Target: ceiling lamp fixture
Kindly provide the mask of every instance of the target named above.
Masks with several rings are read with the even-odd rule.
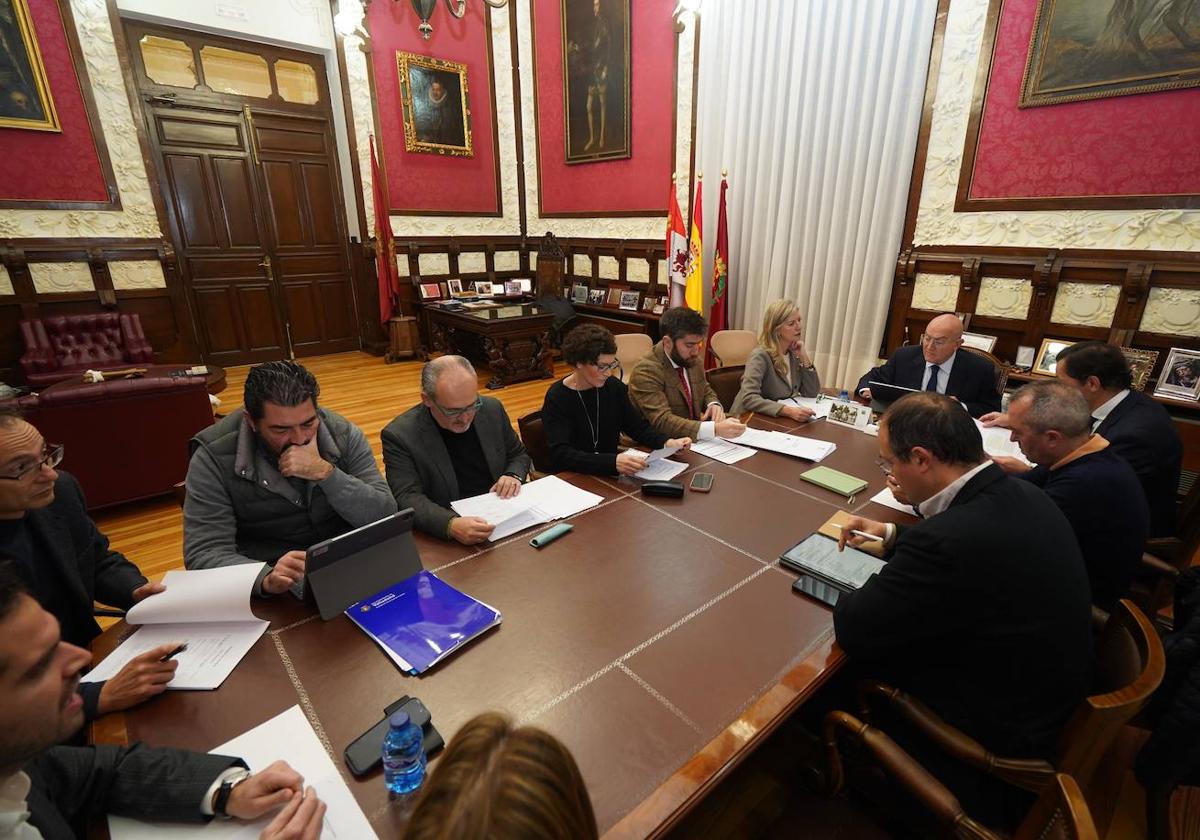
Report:
[[[428,40],[431,36],[433,28],[429,21],[437,5],[437,0],[411,0],[412,5],[415,12],[421,20],[419,28],[423,39]],[[460,19],[464,17],[468,0],[445,0],[447,11],[456,18]],[[482,0],[489,7],[498,9],[504,7],[508,4],[508,0]]]

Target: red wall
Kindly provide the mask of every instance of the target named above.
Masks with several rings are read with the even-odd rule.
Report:
[[[107,202],[109,198],[97,150],[92,135],[57,2],[53,0],[29,0],[30,11],[56,109],[62,129],[61,133],[0,127],[0,199],[39,201]]]
[[[466,16],[461,21],[448,14],[444,5],[439,2],[431,19],[433,33],[429,42],[420,38],[419,23],[410,3],[379,0],[370,4],[368,14],[378,120],[377,146],[382,147],[391,209],[397,212],[427,211],[465,214],[499,214],[501,208],[496,182],[497,165],[493,121],[492,94],[493,74],[488,59],[488,35],[484,20],[484,3],[470,2]],[[466,64],[474,157],[456,157],[404,150],[403,115],[396,59],[397,50]]]
[[[631,211],[654,211],[666,214],[673,155],[672,116],[675,109],[675,36],[671,19],[675,0],[630,0],[631,97],[630,116],[632,158],[566,166],[565,162],[561,0],[532,0],[535,54],[538,164],[541,214],[617,213]]]
[[[970,190],[970,199],[1079,196],[1200,194],[1200,88],[1119,97],[1024,109],[1016,108],[1038,0],[1007,0],[1003,7]]]

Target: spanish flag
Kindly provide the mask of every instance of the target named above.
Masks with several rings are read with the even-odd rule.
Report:
[[[689,260],[685,294],[685,302],[688,307],[703,314],[702,261],[702,184],[699,179],[703,176],[698,174],[689,244]]]

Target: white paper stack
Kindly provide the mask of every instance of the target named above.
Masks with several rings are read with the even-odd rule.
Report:
[[[985,453],[992,456],[1006,456],[1013,457],[1026,464],[1032,465],[1021,451],[1018,443],[1011,440],[1011,431],[1005,428],[995,427],[986,427],[976,418],[975,423],[981,434]]]
[[[873,496],[870,501],[871,501],[915,517],[916,516],[912,505],[899,502],[894,495],[890,487],[885,486],[881,491]]]
[[[768,431],[749,428],[736,440],[743,445],[818,462],[836,450],[835,443],[774,431]]]
[[[493,542],[530,527],[573,515],[596,505],[604,500],[601,496],[581,489],[555,476],[548,476],[522,486],[518,495],[509,499],[501,499],[493,492],[451,502],[451,507],[461,516],[477,516],[495,526],[490,538]]]
[[[827,417],[835,400],[819,397],[792,397],[779,401],[780,405],[785,405],[806,408],[814,412],[813,419],[821,419]]]
[[[752,456],[756,452],[753,448],[742,446],[733,441],[717,437],[711,440],[699,441],[692,444],[692,451],[725,464],[732,464]]]

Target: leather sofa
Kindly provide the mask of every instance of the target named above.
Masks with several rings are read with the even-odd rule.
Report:
[[[21,397],[17,401],[26,419],[38,428],[46,441],[65,445],[62,467],[77,477],[83,487],[89,510],[172,492],[174,485],[184,479],[188,462],[188,441],[197,432],[213,422],[212,408],[203,377],[159,377],[84,384],[60,385],[36,395]]]
[[[34,387],[41,387],[74,377],[88,369],[109,370],[154,362],[153,350],[145,337],[138,314],[99,313],[95,314],[59,316],[41,319],[21,320],[19,326],[26,350],[19,361],[27,382]]]

